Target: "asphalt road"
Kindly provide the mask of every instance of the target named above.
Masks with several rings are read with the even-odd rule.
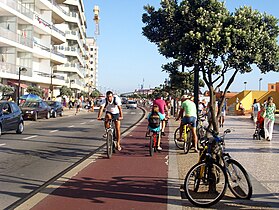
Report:
[[[19,200],[27,196],[33,191],[41,187],[46,182],[103,145],[105,142],[102,136],[104,133],[103,123],[96,120],[97,113],[88,113],[84,111],[75,116],[73,112],[68,112],[64,117],[52,118],[48,120],[43,119],[36,122],[30,121],[26,121],[25,126],[25,130],[23,134],[19,135],[14,132],[3,134],[0,138],[0,209],[4,209]],[[134,110],[124,109],[124,119],[122,122],[122,130],[125,130],[135,123],[142,115],[142,110],[138,109]]]

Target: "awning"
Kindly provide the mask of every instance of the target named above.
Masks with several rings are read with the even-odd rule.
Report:
[[[13,85],[18,86],[18,82],[8,81],[8,82],[9,85]],[[20,87],[22,88],[26,88],[29,86],[23,83],[20,83]]]

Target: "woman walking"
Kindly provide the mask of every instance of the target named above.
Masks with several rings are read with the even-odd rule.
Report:
[[[275,120],[275,116],[276,106],[273,102],[273,98],[270,96],[268,99],[265,109],[264,126],[265,133],[265,137],[267,141],[271,141],[272,139],[273,128]]]

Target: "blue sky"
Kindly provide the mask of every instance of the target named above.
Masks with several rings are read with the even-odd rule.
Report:
[[[123,0],[119,1],[111,0],[84,0],[87,22],[87,36],[94,36],[95,24],[93,21],[93,9],[94,5],[98,5],[100,9],[100,35],[96,37],[99,49],[99,87],[103,91],[110,89],[119,92],[129,92],[139,88],[143,83],[144,88],[155,87],[160,85],[169,75],[161,70],[161,65],[167,63],[167,60],[159,54],[156,46],[148,41],[142,34],[142,28],[144,25],[141,20],[142,15],[144,11],[143,6],[149,4],[158,8],[160,0]],[[274,73],[260,74],[259,70],[255,69],[252,73],[242,75],[238,75],[235,81],[231,86],[230,91],[242,91],[244,88],[244,82],[247,82],[246,89],[258,90],[259,86],[259,78],[262,78],[261,87],[262,90],[267,90],[267,84],[272,83],[279,82],[279,73]],[[254,9],[271,14],[279,18],[278,12],[279,4],[279,0],[270,0],[266,1],[260,0],[226,0],[225,2],[227,7],[230,11],[234,11],[234,9],[244,5],[250,6]]]

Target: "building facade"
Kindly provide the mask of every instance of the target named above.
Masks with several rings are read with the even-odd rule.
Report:
[[[64,85],[72,89],[76,94],[82,91],[86,91],[86,80],[88,76],[86,69],[87,50],[86,43],[86,20],[84,12],[83,0],[0,0],[0,84],[13,86],[17,90],[20,75],[20,94],[24,94],[28,86],[36,86],[42,89],[45,97],[60,95],[60,87]],[[19,94],[15,91],[14,98]]]

